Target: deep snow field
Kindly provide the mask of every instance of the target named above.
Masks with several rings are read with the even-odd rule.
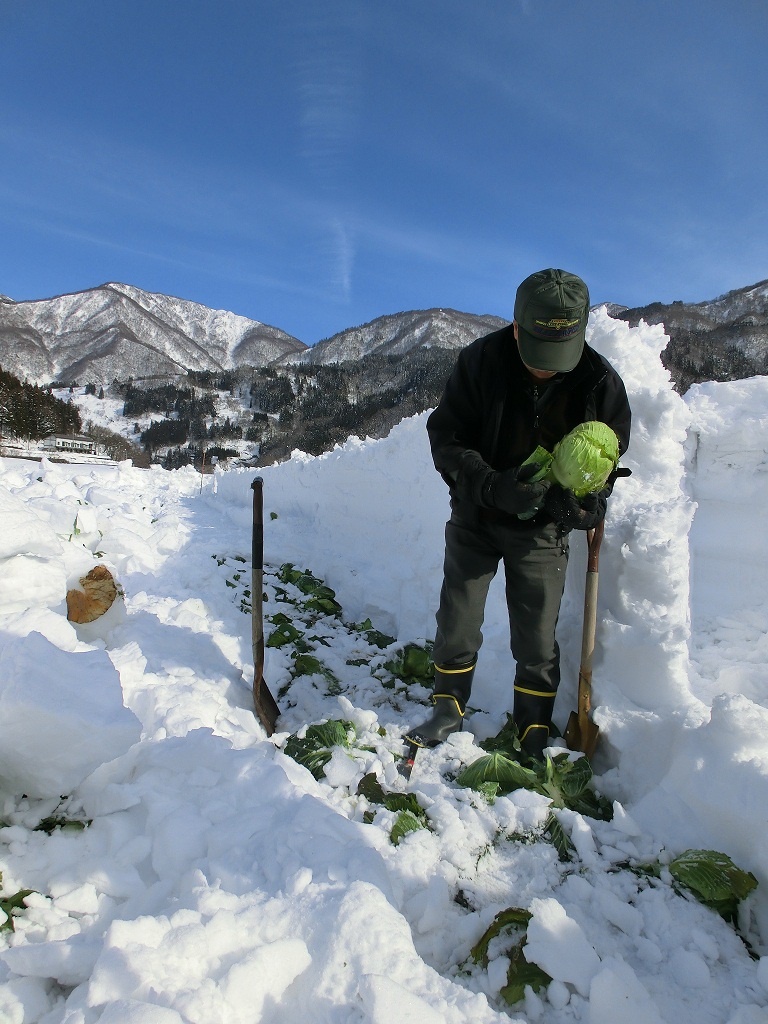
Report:
[[[449,1024],[521,1021],[554,1024],[763,1024],[768,1018],[768,601],[765,596],[768,378],[696,386],[682,399],[658,358],[667,341],[660,327],[630,327],[599,310],[592,316],[590,341],[623,374],[634,410],[632,443],[609,507],[601,559],[594,687],[601,742],[593,764],[596,788],[614,807],[610,822],[562,808],[554,813],[572,848],[564,860],[543,830],[552,809],[547,797],[522,788],[492,799],[456,781],[505,723],[513,683],[501,579],[494,580],[466,730],[434,752],[421,752],[409,782],[396,771],[404,732],[424,716],[429,690],[396,670],[408,645],[423,648],[433,633],[448,491],[431,465],[423,415],[403,422],[384,440],[353,441],[318,459],[303,455],[264,470],[266,679],[282,708],[277,732],[270,740],[253,714],[250,583],[253,472],[234,470],[202,478],[194,472],[0,459],[0,899],[32,889],[0,936],[0,1023],[5,1024]],[[687,849],[719,850],[759,881],[732,924],[676,886],[662,867]],[[561,728],[575,705],[585,566],[585,537],[574,534],[560,629],[565,671],[554,717]],[[470,954],[500,910],[529,911],[523,956],[553,979],[512,1006],[503,1000],[513,940],[501,933],[478,964]],[[103,617],[78,627],[66,620],[65,592],[96,563],[110,567],[124,593]],[[325,720],[346,720],[350,747],[336,746],[318,778],[283,751],[289,736]],[[423,826],[392,841],[399,811],[375,801],[370,776],[386,792],[417,802]],[[311,573],[333,590],[341,612],[311,604],[288,566]],[[658,879],[640,868],[662,864]]]

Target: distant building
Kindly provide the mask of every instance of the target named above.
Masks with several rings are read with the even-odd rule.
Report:
[[[65,452],[75,452],[83,454],[97,454],[97,448],[96,441],[92,438],[86,435],[77,435],[53,434],[43,440],[41,447],[48,449]]]

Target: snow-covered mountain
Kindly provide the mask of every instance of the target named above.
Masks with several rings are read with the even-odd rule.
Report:
[[[404,312],[380,317],[366,324],[342,331],[294,357],[289,357],[290,361],[300,360],[320,364],[325,364],[356,360],[370,354],[387,355],[401,355],[417,347],[462,348],[476,338],[505,326],[510,321],[491,315],[474,315],[450,309],[434,309]]]
[[[684,342],[689,346],[697,340],[709,347],[738,348],[752,361],[757,372],[764,373],[768,367],[768,279],[754,285],[731,291],[713,300],[692,304],[679,301],[668,304],[658,302],[638,308],[609,307],[608,311],[613,317],[623,319],[635,327],[641,320],[650,325],[663,324],[673,347]]]
[[[39,383],[105,383],[120,379],[183,373],[188,370],[222,370],[244,365],[287,365],[298,362],[324,364],[356,361],[369,354],[402,355],[419,348],[459,349],[480,336],[503,326],[510,321],[491,314],[478,315],[445,308],[410,311],[382,316],[318,342],[312,348],[278,328],[194,302],[141,290],[129,285],[110,283],[93,289],[42,300],[16,302],[0,295],[0,366],[22,378]],[[724,354],[729,367],[735,350],[740,356],[734,372],[723,375],[714,370],[695,379],[730,379],[768,372],[768,280],[701,303],[656,303],[631,309],[613,303],[605,305],[609,315],[631,323],[663,324],[671,340],[666,359],[685,358],[698,368],[713,351]]]
[[[197,303],[149,292],[124,284],[109,283],[93,289],[42,300],[17,302],[0,299],[0,365],[14,374],[39,383],[60,382],[105,383],[113,380],[161,374],[183,373],[187,370],[226,370],[242,364],[267,365],[304,350],[304,344],[284,331],[226,311],[214,310]]]

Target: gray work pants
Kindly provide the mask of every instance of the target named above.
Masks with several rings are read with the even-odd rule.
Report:
[[[510,629],[510,646],[516,665],[515,683],[538,693],[555,695],[560,679],[559,648],[554,636],[564,588],[568,553],[568,536],[560,534],[555,524],[529,529],[521,529],[496,521],[468,525],[453,517],[446,525],[444,570],[433,655],[436,665],[467,664],[475,659],[483,640],[481,629],[489,586],[502,561],[504,566]]]

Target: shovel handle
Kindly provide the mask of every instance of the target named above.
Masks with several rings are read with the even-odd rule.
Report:
[[[252,576],[252,644],[254,667],[253,698],[256,712],[268,736],[273,735],[280,710],[263,677],[265,650],[263,620],[263,480],[259,477],[252,482],[253,493]]]
[[[264,640],[262,598],[263,586],[263,480],[258,476],[251,484],[253,491],[252,573],[252,646],[256,687],[261,681],[263,676],[264,660]]]
[[[598,573],[599,553],[604,531],[604,521],[601,520],[594,529],[587,532],[588,558],[585,585],[584,612],[578,700],[580,714],[588,713],[591,706],[591,691],[592,669],[595,641],[597,613]]]
[[[588,554],[587,572],[592,572],[597,574],[598,570],[600,548],[604,533],[605,522],[604,519],[597,524],[595,528],[587,532]]]

